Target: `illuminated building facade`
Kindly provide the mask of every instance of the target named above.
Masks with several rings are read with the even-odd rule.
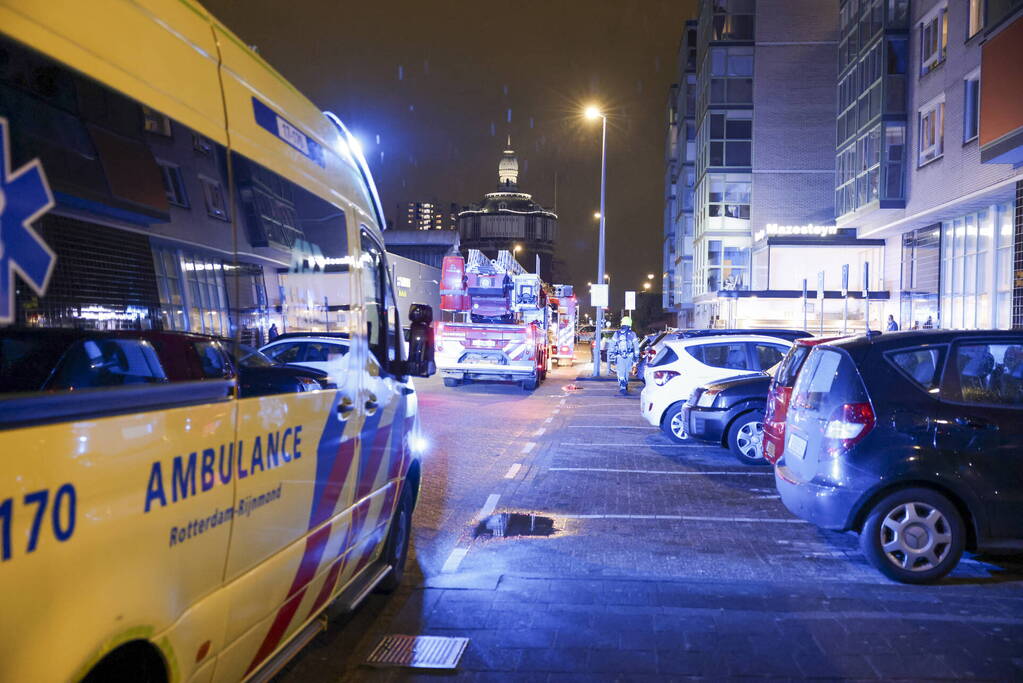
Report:
[[[518,159],[509,147],[504,152],[499,163],[499,183],[497,191],[486,194],[481,202],[473,205],[458,214],[458,228],[462,250],[479,249],[492,258],[502,249],[512,251],[527,270],[535,270],[535,260],[539,256],[541,277],[548,282],[552,281],[552,264],[558,228],[558,216],[535,202],[530,194],[520,191],[518,184]]]

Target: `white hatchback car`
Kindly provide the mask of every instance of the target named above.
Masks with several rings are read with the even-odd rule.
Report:
[[[324,371],[333,376],[342,376],[347,370],[346,359],[350,346],[349,336],[338,333],[317,334],[313,333],[282,334],[258,350],[277,362],[308,367]]]
[[[709,382],[766,370],[779,362],[791,347],[791,342],[779,338],[757,335],[729,335],[672,339],[665,342],[663,347],[647,366],[644,374],[645,386],[641,394],[641,408],[643,416],[651,425],[661,428],[672,440],[680,442],[686,438],[684,425],[681,419],[682,407],[694,389]]]

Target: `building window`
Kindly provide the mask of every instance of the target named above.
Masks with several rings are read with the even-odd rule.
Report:
[[[712,167],[728,166],[733,167],[750,167],[751,161],[752,112],[748,111],[717,112],[709,113],[705,119],[709,126],[709,135],[706,165]]]
[[[176,250],[153,247],[153,260],[161,307],[162,329],[188,331],[187,321],[184,311],[184,301],[182,293],[181,274]]]
[[[979,115],[980,73],[979,70],[964,79],[964,142],[970,141],[978,137],[979,131]]]
[[[968,23],[967,40],[978,34],[984,28],[985,18],[985,0],[969,0],[968,17]]]
[[[928,73],[942,63],[945,59],[947,44],[947,8],[942,6],[926,16],[920,26],[921,46],[921,75]]]
[[[710,76],[710,104],[751,104],[753,89],[753,47],[715,47],[710,50],[709,62]]]
[[[707,217],[715,217],[748,220],[750,216],[750,205],[751,183],[746,176],[732,176],[719,174],[707,175],[706,185],[708,189],[707,202]]]
[[[707,244],[707,284],[706,291],[713,292],[723,290],[749,290],[748,278],[750,251],[749,246],[731,246],[719,240],[709,240]]]
[[[189,206],[180,167],[169,163],[157,160],[157,163],[161,173],[161,176],[167,199],[170,204],[186,208]]]
[[[225,196],[222,186],[218,181],[200,176],[200,180],[203,190],[207,212],[209,216],[225,221],[229,221]]]
[[[989,207],[979,212],[943,222],[941,249],[941,327],[956,329],[1008,329],[1011,324],[1013,229],[1013,203]]]
[[[905,139],[906,135],[906,125],[902,123],[890,123],[885,123],[884,180],[883,199],[892,200],[900,200],[905,198],[903,181],[906,153]]]
[[[919,146],[918,165],[923,165],[942,156],[944,136],[943,132],[944,114],[944,96],[919,109]]]
[[[903,330],[912,327],[937,327],[939,323],[938,301],[939,294],[940,255],[939,251],[941,228],[939,224],[912,231],[903,235],[900,325]]]
[[[755,0],[715,0],[715,2],[704,4],[711,8],[712,16],[707,24],[711,31],[710,40],[714,41],[729,40],[754,40]]]
[[[170,118],[146,106],[142,105],[141,107],[143,115],[143,126],[145,131],[151,133],[168,137],[172,137],[172,132]]]

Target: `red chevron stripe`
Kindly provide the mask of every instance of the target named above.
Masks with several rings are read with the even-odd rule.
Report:
[[[290,624],[305,593],[305,588],[315,575],[327,541],[330,535],[330,525],[326,525],[306,538],[306,545],[300,565],[288,594],[289,600],[281,607],[254,658],[246,671],[246,675],[250,672],[276,649]]]
[[[331,518],[340,495],[344,487],[344,478],[349,470],[355,454],[355,439],[347,439],[340,445],[338,454],[334,461],[326,484],[311,520],[313,524]]]
[[[378,428],[367,458],[361,459],[356,499],[360,500],[372,492],[383,458],[387,452],[386,445],[392,430],[393,425],[382,426]]]

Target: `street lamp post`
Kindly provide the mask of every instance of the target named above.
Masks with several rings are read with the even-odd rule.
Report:
[[[601,174],[600,194],[599,227],[598,266],[597,283],[605,283],[605,219],[606,215],[605,206],[606,174],[606,130],[607,118],[596,106],[591,106],[586,109],[586,117],[592,120],[599,117],[602,121]],[[594,346],[593,377],[599,377],[601,373],[600,342],[604,319],[604,308],[599,306],[596,310],[597,317],[596,328],[596,338],[597,342]]]

